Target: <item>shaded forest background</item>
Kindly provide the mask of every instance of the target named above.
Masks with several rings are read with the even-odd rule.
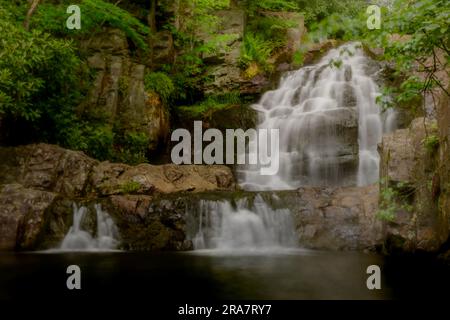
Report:
[[[331,39],[341,41],[361,41],[369,48],[384,48],[376,58],[391,63],[396,85],[384,89],[385,95],[378,98],[384,108],[397,104],[410,105],[422,112],[420,104],[409,103],[438,87],[448,93],[436,74],[449,64],[449,35],[450,5],[448,1],[436,0],[397,0],[382,8],[382,29],[369,31],[366,24],[368,2],[361,0],[248,0],[242,1],[220,0],[184,0],[170,1],[160,0],[144,1],[64,0],[20,1],[0,0],[0,142],[5,145],[15,145],[41,141],[60,145],[69,149],[81,150],[98,159],[131,163],[149,162],[165,142],[163,138],[155,142],[148,130],[140,130],[129,117],[120,121],[112,120],[108,111],[89,106],[89,93],[99,71],[89,65],[91,44],[111,30],[118,30],[126,37],[127,60],[131,66],[138,64],[144,67],[143,83],[146,96],[146,103],[158,105],[164,114],[157,130],[164,131],[165,140],[171,124],[182,122],[183,118],[201,119],[212,110],[225,109],[230,106],[245,107],[271,86],[256,86],[256,90],[241,90],[238,86],[213,86],[217,58],[229,56],[234,44],[239,41],[238,56],[233,56],[239,69],[239,79],[255,84],[262,77],[269,82],[275,80],[281,63],[288,63],[290,68],[298,68],[305,64],[312,45]],[[235,8],[244,12],[243,33],[223,32],[221,12]],[[80,5],[82,29],[77,30],[66,29],[67,7],[73,4]],[[289,41],[289,30],[299,27],[299,21],[305,28],[301,33],[300,45],[286,57],[280,59]],[[128,78],[122,77],[118,83],[118,92],[126,98],[130,98]],[[424,72],[426,77],[417,77],[412,70]],[[161,59],[161,48],[167,51]],[[393,42],[393,36],[403,40]]]

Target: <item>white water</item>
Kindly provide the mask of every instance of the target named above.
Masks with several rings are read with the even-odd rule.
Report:
[[[89,233],[81,228],[83,220],[86,216],[88,209],[84,207],[77,208],[76,204],[73,204],[73,224],[66,235],[60,247],[60,250],[67,251],[101,251],[114,250],[118,244],[117,236],[118,232],[117,228],[108,213],[102,210],[100,205],[96,203],[95,207],[97,220],[97,233],[96,238]]]
[[[273,190],[294,189],[304,185],[330,186],[335,185],[366,185],[374,182],[378,179],[379,163],[377,145],[381,140],[384,126],[389,131],[394,125],[395,117],[392,113],[388,114],[386,124],[383,123],[379,107],[376,103],[376,97],[380,94],[378,86],[372,78],[365,73],[369,62],[359,44],[351,43],[332,50],[315,65],[304,67],[294,72],[289,73],[282,79],[278,89],[265,93],[259,102],[252,107],[260,113],[259,129],[280,129],[280,168],[277,174],[272,176],[261,176],[257,168],[248,166],[238,172],[241,186],[248,190]]]
[[[233,207],[229,201],[208,201],[202,200],[200,203],[200,209],[195,220],[198,224],[194,234],[191,238],[195,250],[206,249],[213,249],[221,251],[231,250],[232,251],[267,250],[280,248],[282,247],[293,248],[297,245],[297,240],[290,211],[286,209],[282,209],[274,210],[267,205],[260,195],[257,195],[251,208],[245,199],[237,202],[236,207]]]

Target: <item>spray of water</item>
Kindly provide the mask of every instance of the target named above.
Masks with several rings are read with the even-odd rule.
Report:
[[[378,178],[379,157],[377,151],[377,144],[381,141],[383,130],[383,122],[376,99],[380,92],[378,85],[366,72],[369,62],[359,43],[350,43],[329,51],[316,65],[304,67],[294,72],[289,73],[282,79],[278,89],[265,93],[259,102],[252,107],[259,112],[260,118],[258,128],[279,129],[280,135],[280,169],[276,175],[268,176],[261,176],[256,169],[248,166],[238,170],[238,176],[241,186],[248,190],[271,190],[294,189],[304,185],[328,186],[339,185],[365,185],[375,182]],[[394,127],[394,117],[389,113],[386,128]]]
[[[97,222],[97,233],[95,237],[88,232],[82,229],[81,225],[88,211],[86,207],[81,207],[79,208],[73,203],[73,224],[64,238],[60,247],[60,250],[67,251],[96,251],[115,250],[118,244],[118,231],[116,226],[108,213],[102,210],[101,205],[97,204],[95,206]]]

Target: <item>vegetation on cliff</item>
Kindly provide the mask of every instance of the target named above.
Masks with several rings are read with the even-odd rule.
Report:
[[[97,71],[88,67],[89,53],[86,49],[94,38],[109,28],[120,29],[128,40],[128,49],[131,60],[145,66],[144,88],[151,101],[161,101],[173,119],[185,114],[199,118],[223,107],[247,104],[246,91],[260,94],[264,87],[262,77],[271,80],[279,64],[290,63],[297,68],[303,64],[307,48],[306,43],[329,38],[347,40],[361,40],[371,46],[385,48],[381,59],[395,62],[395,76],[403,75],[400,85],[386,89],[386,96],[394,96],[397,103],[407,104],[418,96],[437,87],[447,91],[437,73],[449,62],[449,3],[443,0],[396,0],[390,9],[383,8],[381,30],[368,30],[367,24],[366,1],[319,0],[315,1],[293,0],[211,0],[155,1],[57,0],[24,2],[0,0],[0,28],[3,35],[0,50],[0,97],[1,143],[13,145],[41,141],[58,144],[73,149],[82,150],[97,158],[134,163],[147,161],[151,155],[147,146],[153,138],[148,133],[124,127],[123,123],[110,123],[111,115],[98,110],[94,112],[84,107]],[[308,36],[302,35],[302,47],[294,47],[295,53],[286,54],[285,49],[290,46],[289,31],[298,27],[301,19],[310,32]],[[79,5],[82,13],[81,30],[70,30],[66,27],[67,7],[73,4]],[[239,18],[242,11],[242,32],[234,23],[227,29],[223,29],[227,19]],[[126,79],[120,79],[119,90],[125,100],[129,84]],[[209,86],[219,74],[226,80],[219,83],[220,92]],[[412,70],[418,66],[425,77],[417,77]],[[381,97],[379,102],[388,105],[392,100]],[[253,86],[257,85],[250,90],[245,89],[248,83]],[[227,88],[227,84],[236,83],[234,87]],[[37,4],[31,11],[30,3]]]

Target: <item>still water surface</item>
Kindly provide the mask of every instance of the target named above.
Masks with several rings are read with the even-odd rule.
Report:
[[[192,253],[141,253],[119,252],[95,253],[60,252],[48,253],[0,253],[0,300],[56,301],[63,299],[131,302],[155,300],[186,301],[224,299],[398,299],[443,297],[442,292],[450,287],[450,269],[422,259],[387,259],[377,255],[345,252],[327,252],[300,250],[241,252],[211,251],[205,250]],[[66,289],[66,267],[72,264],[79,265],[82,271],[82,290],[70,291]],[[382,268],[382,289],[370,291],[366,286],[366,267],[374,263]]]

